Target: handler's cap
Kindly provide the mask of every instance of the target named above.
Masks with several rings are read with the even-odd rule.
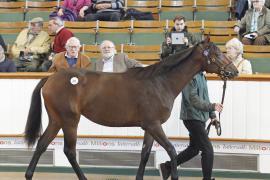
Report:
[[[37,18],[32,18],[34,19],[30,20],[30,23],[37,23],[45,21],[42,19],[44,18],[39,17],[35,17]]]

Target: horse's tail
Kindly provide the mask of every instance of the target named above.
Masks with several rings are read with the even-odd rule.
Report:
[[[46,82],[48,78],[48,77],[40,80],[40,81],[35,88],[32,95],[30,108],[29,110],[26,127],[25,128],[25,139],[29,147],[34,145],[37,139],[41,134],[42,129],[42,125],[41,120],[42,111],[41,92],[40,94],[41,89]]]

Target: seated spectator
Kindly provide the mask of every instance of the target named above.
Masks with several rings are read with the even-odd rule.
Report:
[[[7,48],[5,43],[0,33],[0,44],[4,50],[6,52],[7,52]]]
[[[55,34],[54,40],[51,45],[52,52],[48,59],[44,61],[44,62],[41,66],[41,70],[44,72],[48,71],[52,63],[52,61],[51,61],[56,53],[58,53],[66,51],[65,45],[66,45],[67,40],[73,37],[73,33],[64,27],[64,22],[58,17],[56,17],[49,20],[48,29],[51,34]]]
[[[238,33],[239,33],[240,30],[244,30],[244,32],[242,35],[242,43],[246,45],[264,45],[269,44],[270,40],[270,10],[268,9],[264,6],[265,0],[252,0],[252,2],[253,8],[248,10],[245,15],[238,24],[234,27],[234,31]]]
[[[236,3],[235,6],[235,18],[236,16],[237,20],[241,20],[244,16],[246,12],[247,9],[248,11],[249,7],[249,0],[238,0],[234,3]]]
[[[91,0],[64,0],[64,3],[62,7],[61,6],[57,12],[57,16],[61,18],[63,19],[61,20],[67,20],[69,19],[65,19],[65,14],[67,11],[65,10],[69,10],[72,11],[75,17],[74,18],[75,21],[78,18],[84,18],[85,14],[85,12],[91,5]]]
[[[86,68],[90,69],[91,63],[88,57],[84,55],[79,52],[81,47],[79,39],[75,37],[70,37],[72,38],[68,39],[65,46],[67,51],[56,54],[53,60],[52,66],[50,67],[49,72],[56,72],[60,70],[60,69],[75,68]]]
[[[243,58],[243,45],[237,38],[233,38],[227,42],[225,46],[226,48],[227,56],[233,63],[237,68],[239,72],[239,74],[252,74],[252,69],[250,61],[247,60]]]
[[[174,22],[174,26],[171,30],[166,36],[166,38],[164,42],[162,44],[162,50],[161,57],[162,59],[170,55],[180,51],[186,49],[196,43],[195,41],[195,37],[190,33],[188,32],[187,27],[185,24],[185,18],[182,16],[176,16],[173,21]],[[184,35],[180,45],[179,43],[175,44],[175,42],[172,42],[172,33],[180,33]]]
[[[234,3],[236,3],[235,6],[235,15],[238,20],[241,20],[244,16],[246,12],[249,8],[252,8],[251,0],[238,0]],[[270,0],[265,0],[265,4],[264,4],[269,10],[270,6]]]
[[[138,67],[142,67],[142,64],[141,64],[135,60],[129,59],[126,54],[121,54],[123,53],[117,54],[114,43],[108,40],[105,40],[101,43],[100,48],[102,55],[102,57],[96,61],[93,65],[94,70],[96,71],[109,72],[124,72],[129,68]]]
[[[22,30],[17,37],[17,38],[11,50],[12,57],[14,58],[16,67],[17,67],[17,71],[28,71],[37,72],[39,66],[47,55],[49,51],[50,45],[50,38],[47,32],[46,32],[42,30],[43,26],[43,19],[39,17],[35,18],[30,21],[29,28]]]
[[[5,54],[4,49],[1,44],[0,47],[0,72],[16,72],[16,67],[13,61],[10,60],[6,58]]]
[[[86,21],[94,21],[98,20],[103,21],[119,21],[121,18],[122,14],[122,10],[124,6],[124,0],[92,0],[92,4],[91,7],[94,12],[87,14],[84,19]]]

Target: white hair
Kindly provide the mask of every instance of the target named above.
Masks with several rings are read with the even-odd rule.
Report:
[[[65,45],[66,50],[67,48],[70,44],[75,44],[77,46],[81,47],[80,40],[76,37],[72,37],[68,39]]]
[[[55,24],[60,27],[64,25],[64,23],[61,18],[56,16],[56,17],[51,18],[50,20],[54,21],[54,25]]]
[[[113,46],[115,51],[114,50],[115,55],[117,52],[115,46],[115,45],[112,41],[108,40],[105,40],[101,42],[100,46],[100,50],[102,50],[102,46],[103,47],[105,43],[108,43],[112,45]]]
[[[105,40],[101,42],[100,47],[101,49],[103,47],[105,43],[109,43],[113,45],[113,47],[115,47],[114,43],[112,41],[108,40]]]
[[[243,53],[243,45],[241,41],[238,40],[240,39],[234,38],[230,40],[226,43],[225,47],[227,47],[225,48],[232,47],[238,51],[238,53],[244,54]]]
[[[258,0],[261,2],[264,4],[265,4],[265,0]],[[252,4],[252,1],[254,0],[249,0],[249,4]]]

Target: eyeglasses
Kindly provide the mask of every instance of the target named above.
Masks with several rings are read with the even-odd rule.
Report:
[[[69,49],[75,49],[76,50],[80,48],[79,46],[68,46]]]
[[[100,48],[104,50],[107,49],[113,49],[115,47],[105,47],[107,46]]]
[[[258,3],[263,1],[257,0],[256,1],[252,1],[252,3]]]

